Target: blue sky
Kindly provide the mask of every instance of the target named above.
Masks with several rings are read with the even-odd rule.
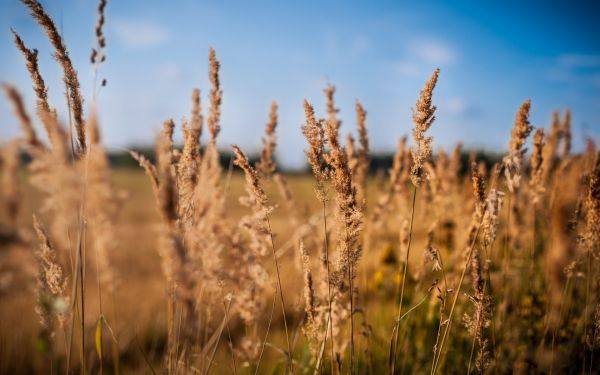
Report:
[[[207,58],[209,45],[214,47],[222,64],[223,109],[221,147],[236,142],[249,151],[258,150],[270,102],[276,99],[280,105],[279,160],[291,167],[302,165],[305,144],[299,129],[303,121],[302,100],[307,97],[322,114],[324,98],[322,90],[328,82],[337,86],[337,103],[345,132],[355,130],[354,103],[358,98],[367,110],[373,151],[393,150],[398,137],[411,132],[411,109],[423,84],[437,66],[442,69],[434,100],[438,107],[437,120],[431,131],[435,146],[449,149],[460,140],[467,146],[505,150],[516,110],[523,99],[532,98],[531,122],[537,126],[547,126],[553,109],[573,109],[574,145],[581,149],[585,135],[600,140],[600,3],[575,1],[450,1],[444,2],[422,1],[215,1],[109,0],[107,11],[107,60],[99,72],[109,83],[99,92],[98,103],[105,144],[114,149],[152,142],[163,119],[172,117],[177,121],[189,113],[191,89],[200,87],[205,105],[208,91]],[[9,27],[17,29],[29,47],[40,50],[40,67],[49,87],[50,102],[65,114],[60,70],[51,57],[52,48],[23,5],[15,0],[0,0],[0,81],[13,83],[21,89],[33,114],[35,100],[22,58],[13,45]],[[91,99],[92,73],[89,57],[94,42],[95,0],[42,1],[63,32],[86,97]],[[19,134],[18,126],[5,100],[0,100],[0,140]]]

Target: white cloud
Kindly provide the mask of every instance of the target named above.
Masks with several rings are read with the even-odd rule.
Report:
[[[594,55],[572,54],[559,55],[558,60],[559,64],[565,67],[570,68],[600,68],[600,55]]]
[[[395,64],[394,69],[401,75],[409,77],[413,77],[418,75],[420,71],[419,66],[419,65],[413,62],[407,61],[400,61],[399,63]]]
[[[166,42],[169,38],[169,31],[161,25],[148,20],[135,19],[118,19],[113,22],[112,28],[116,35],[118,41],[125,46],[135,48],[147,48],[156,46]]]
[[[166,82],[171,82],[180,79],[182,76],[182,69],[180,65],[174,62],[168,62],[162,64],[158,66],[158,77]]]
[[[448,45],[440,41],[431,39],[422,39],[413,42],[411,54],[412,53],[422,61],[426,63],[438,65],[438,66],[451,64],[457,60],[457,53]]]
[[[564,54],[556,57],[550,68],[546,71],[546,77],[551,80],[556,82],[560,82],[573,85],[580,85],[586,87],[592,87],[596,89],[600,87],[600,55],[568,54]]]
[[[467,110],[467,103],[463,98],[459,97],[454,97],[448,99],[444,102],[440,104],[440,109],[444,109],[446,111],[451,114],[460,115],[464,114]]]

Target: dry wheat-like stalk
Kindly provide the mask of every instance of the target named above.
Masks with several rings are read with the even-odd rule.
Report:
[[[287,317],[283,289],[281,279],[279,263],[277,259],[271,226],[269,216],[273,209],[269,204],[267,196],[262,186],[259,173],[250,164],[247,157],[237,145],[231,145],[235,156],[234,164],[241,168],[244,172],[246,181],[246,188],[248,196],[255,213],[259,219],[267,223],[264,234],[269,237],[270,241],[272,257],[276,272],[277,278],[277,287],[278,287],[284,324],[285,335],[286,337],[288,366],[289,370],[293,372],[293,363],[292,359],[293,355],[290,342],[287,321]]]
[[[265,177],[271,176],[276,171],[276,166],[273,159],[276,145],[276,137],[275,133],[278,122],[278,117],[277,113],[278,107],[277,103],[273,101],[270,108],[269,119],[265,127],[265,135],[262,140],[263,146],[260,159],[255,166],[258,171]]]
[[[471,261],[471,281],[474,294],[469,297],[474,306],[474,310],[472,315],[464,314],[463,320],[468,332],[473,338],[473,343],[471,351],[471,357],[469,361],[468,373],[470,373],[471,367],[471,362],[474,352],[476,342],[479,349],[476,358],[476,366],[480,373],[485,371],[489,364],[488,340],[485,336],[485,329],[491,325],[492,307],[492,303],[491,296],[487,295],[485,291],[485,282],[483,276],[485,272],[486,262],[481,260],[481,255],[479,251],[475,249]]]
[[[68,296],[66,296],[67,278],[58,260],[55,248],[50,240],[44,227],[35,215],[33,215],[33,225],[39,241],[39,245],[38,249],[35,253],[38,263],[38,272],[36,290],[38,301],[37,299],[36,311],[39,317],[43,332],[46,336],[46,339],[51,339],[54,334],[53,315],[56,315],[59,321],[59,325],[62,327],[67,317]]]
[[[50,41],[54,48],[55,52],[54,56],[61,66],[64,74],[64,80],[67,91],[67,96],[70,108],[73,114],[74,125],[77,137],[78,151],[81,156],[85,153],[86,145],[85,125],[83,118],[83,99],[80,92],[80,86],[76,71],[74,68],[68,52],[62,38],[50,16],[46,13],[42,5],[36,0],[21,0],[30,10],[32,16],[46,32]]]
[[[38,51],[35,49],[31,50],[27,48],[23,41],[16,31],[11,29],[14,35],[14,42],[25,58],[26,62],[26,66],[29,72],[37,99],[37,105],[36,112],[44,127],[52,145],[60,148],[62,140],[66,135],[63,129],[58,124],[56,112],[50,106],[48,102],[47,91],[43,78],[39,70],[38,61]]]
[[[16,228],[19,213],[21,205],[21,191],[19,181],[20,151],[20,142],[16,141],[13,141],[0,147],[0,166],[2,166],[2,179],[1,183],[2,201],[7,214],[9,223]]]
[[[163,272],[168,284],[168,291],[170,299],[169,306],[179,301],[182,305],[182,319],[184,323],[180,334],[181,340],[186,346],[194,342],[197,334],[197,327],[196,290],[197,284],[194,274],[194,266],[190,261],[189,250],[185,242],[178,216],[178,198],[173,153],[173,143],[172,136],[174,128],[173,120],[166,120],[163,125],[163,130],[158,138],[156,148],[157,165],[156,170],[159,180],[157,196],[157,205],[162,224],[159,239],[159,254],[161,258]],[[168,324],[168,348],[167,359],[170,369],[174,362],[178,345],[173,317],[173,313],[171,311]]]
[[[553,172],[559,144],[561,137],[561,130],[560,115],[558,111],[552,113],[552,120],[549,131],[546,135],[542,155],[543,159],[542,168],[543,179],[544,183],[548,182],[552,172]]]
[[[361,205],[366,206],[365,200],[366,200],[366,182],[369,169],[370,160],[369,155],[369,139],[366,124],[366,117],[367,113],[364,109],[361,103],[358,100],[355,105],[357,120],[358,138],[359,148],[357,154],[357,161],[356,166],[353,170],[354,174],[354,179],[357,190],[357,199]]]
[[[139,153],[134,151],[129,151],[130,155],[135,159],[144,170],[147,175],[151,181],[152,188],[156,198],[158,197],[158,193],[159,181],[157,172],[155,167],[146,157]]]
[[[194,192],[199,180],[201,158],[200,157],[200,140],[202,129],[202,121],[200,97],[200,90],[194,89],[192,93],[192,109],[190,122],[182,121],[183,139],[183,147],[179,161],[177,166],[180,216],[184,225],[193,224],[191,219],[194,215]]]
[[[571,124],[571,112],[568,108],[565,112],[563,121],[561,125],[561,135],[563,139],[563,147],[561,155],[562,158],[565,159],[569,157],[571,150],[572,137]]]
[[[25,139],[27,144],[35,149],[43,149],[43,145],[38,138],[37,134],[33,126],[31,119],[26,110],[21,96],[18,91],[14,86],[7,84],[2,84],[3,88],[13,106],[13,109],[22,129],[25,134]]]
[[[336,87],[332,85],[328,85],[324,90],[326,98],[326,112],[328,116],[328,121],[332,121],[335,125],[337,131],[341,126],[341,121],[338,120],[337,115],[339,109],[335,107],[335,103],[334,96],[336,91]]]
[[[435,119],[434,115],[436,108],[432,103],[432,95],[438,79],[440,70],[436,69],[431,77],[421,91],[414,110],[413,111],[413,119],[414,127],[412,133],[416,148],[411,151],[413,161],[413,165],[411,171],[411,180],[414,186],[418,188],[421,184],[424,176],[424,166],[431,158],[432,150],[431,146],[432,138],[426,136],[426,132],[431,126]]]
[[[325,183],[329,176],[329,171],[325,167],[323,162],[324,158],[324,152],[325,136],[323,126],[323,121],[316,119],[313,106],[306,100],[304,100],[304,109],[306,122],[302,129],[303,133],[307,140],[309,147],[305,152],[315,180],[315,189],[316,195],[319,201],[323,202],[327,202],[327,193],[325,189]]]
[[[115,270],[110,261],[112,254],[117,248],[118,241],[116,237],[116,222],[120,203],[111,182],[108,158],[106,151],[100,140],[100,132],[96,112],[92,111],[88,120],[88,137],[90,142],[88,153],[86,154],[87,170],[86,209],[88,223],[93,239],[92,246],[97,253],[98,270],[100,283],[104,286],[106,290],[112,293],[115,287]]]
[[[346,154],[339,142],[338,135],[335,122],[327,121],[325,128],[330,149],[328,162],[331,169],[331,179],[333,187],[336,193],[336,199],[338,211],[338,219],[341,232],[339,236],[338,250],[337,281],[338,287],[344,290],[343,284],[345,276],[350,270],[350,268],[356,269],[359,261],[362,250],[359,241],[359,235],[362,223],[362,215],[357,205],[356,198],[356,191],[352,183],[352,178]],[[352,279],[356,276],[351,274],[350,277]]]
[[[273,209],[269,205],[268,199],[261,182],[260,177],[256,169],[251,166],[246,156],[236,144],[231,146],[235,156],[234,164],[242,169],[244,172],[246,180],[246,189],[250,199],[253,201],[253,205],[265,220]]]
[[[355,140],[352,134],[348,133],[346,137],[346,145],[345,149],[346,157],[348,161],[348,165],[352,175],[354,177],[358,165],[358,161],[356,149]]]
[[[538,203],[542,194],[544,193],[545,189],[543,182],[543,170],[544,162],[543,158],[544,138],[544,132],[542,128],[538,128],[534,134],[533,141],[533,149],[530,164],[531,166],[530,179],[529,183],[532,191],[533,199],[533,203]]]
[[[48,103],[47,90],[42,76],[39,70],[38,59],[38,52],[36,49],[32,49],[27,48],[19,34],[16,31],[11,29],[13,33],[15,44],[26,60],[26,66],[29,72],[34,85],[34,90],[36,94],[38,111],[52,112]]]
[[[331,275],[331,281],[335,283],[339,292],[348,294],[350,304],[348,313],[350,317],[350,367],[352,373],[354,366],[354,294],[355,290],[354,283],[360,258],[362,253],[362,245],[360,241],[360,234],[362,227],[362,214],[357,204],[356,197],[356,191],[353,185],[351,173],[346,154],[339,142],[337,124],[333,119],[326,122],[325,130],[330,148],[327,161],[331,169],[331,180],[336,195],[338,222],[338,256],[336,269]]]
[[[210,142],[214,144],[220,130],[219,121],[220,123],[221,109],[220,109],[222,98],[222,92],[220,88],[220,83],[219,74],[220,64],[216,57],[216,53],[214,49],[210,47],[209,54],[209,78],[211,83],[210,100],[210,113],[207,122],[207,126],[210,133]]]
[[[311,269],[309,253],[305,247],[303,242],[300,242],[300,250],[302,261],[302,266],[304,286],[304,309],[306,316],[303,330],[308,340],[311,353],[315,358],[318,352],[321,329],[318,317],[313,276]]]
[[[49,224],[49,229],[58,252],[62,259],[66,259],[68,250],[73,247],[69,233],[77,227],[77,219],[75,213],[79,212],[82,200],[82,185],[85,181],[81,178],[83,166],[80,160],[71,160],[69,151],[68,140],[57,121],[56,117],[46,113],[47,121],[51,123],[49,136],[53,147],[46,152],[31,152],[32,161],[27,166],[29,171],[30,183],[36,188],[43,193],[43,199],[39,211],[54,218]]]
[[[504,198],[504,193],[493,188],[488,194],[486,201],[487,207],[485,211],[482,223],[482,241],[484,248],[492,245],[497,236],[497,231],[499,223],[499,217]]]
[[[523,157],[526,151],[523,147],[525,144],[526,140],[533,128],[530,124],[528,118],[531,105],[531,100],[526,100],[520,107],[516,115],[515,122],[511,135],[508,154],[503,159],[503,163],[505,170],[505,175],[508,187],[510,192],[513,193],[519,188],[522,171]]]
[[[584,240],[589,251],[597,252],[600,247],[600,154],[597,154],[594,168],[589,178],[589,182],[586,196],[584,202],[585,214],[584,219],[585,225]]]
[[[103,29],[105,24],[105,9],[107,4],[107,0],[99,0],[97,11],[97,19],[95,27],[96,47],[92,49],[92,51],[90,59],[92,64],[96,65],[101,63],[105,61],[106,57],[104,53],[104,50],[106,46],[106,40]]]
[[[431,374],[436,374],[439,368],[441,358],[444,354],[444,349],[451,331],[454,314],[461,288],[468,268],[471,263],[474,253],[476,242],[486,209],[485,200],[485,183],[478,169],[477,163],[473,160],[471,164],[471,177],[475,202],[475,208],[472,215],[471,224],[469,225],[466,246],[462,256],[464,261],[459,279],[455,290],[447,320],[445,321],[440,320],[440,333],[441,331],[441,326],[445,324],[445,329],[441,337],[441,341],[435,341],[433,364]]]

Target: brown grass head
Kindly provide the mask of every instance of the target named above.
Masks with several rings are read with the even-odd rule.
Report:
[[[566,158],[570,155],[571,151],[572,136],[571,123],[571,112],[568,108],[565,112],[564,118],[561,124],[561,133],[563,140],[563,148],[561,154],[562,158]]]
[[[526,141],[526,140],[533,128],[530,124],[529,119],[529,114],[531,106],[531,102],[529,99],[522,103],[522,104],[517,112],[513,129],[511,133],[511,138],[509,146],[509,150],[515,152],[521,151]]]
[[[86,144],[86,140],[85,127],[83,117],[83,99],[80,92],[80,86],[76,71],[73,66],[67,49],[60,34],[51,18],[45,11],[42,5],[36,0],[21,0],[30,10],[32,16],[46,32],[50,41],[54,48],[55,52],[54,56],[61,66],[63,70],[64,80],[67,90],[68,103],[72,112],[78,147],[78,152],[81,156],[85,152]]]
[[[275,172],[276,168],[274,160],[274,154],[277,142],[276,141],[276,129],[278,122],[278,117],[277,113],[278,107],[277,103],[273,101],[270,108],[269,119],[265,127],[265,134],[262,140],[263,146],[260,159],[255,166],[258,171],[265,177],[269,177]]]
[[[106,58],[104,51],[106,44],[106,39],[104,34],[105,14],[105,9],[107,4],[107,0],[99,0],[97,11],[97,19],[95,27],[96,47],[92,49],[92,51],[90,59],[92,64],[99,64],[104,62]]]
[[[431,145],[432,138],[426,136],[426,132],[431,126],[435,119],[434,115],[436,108],[432,103],[432,95],[438,79],[440,70],[436,69],[431,77],[427,82],[425,86],[421,91],[414,110],[413,111],[413,119],[414,127],[412,132],[414,141],[417,149],[412,151],[413,165],[411,172],[411,179],[414,186],[417,187],[421,185],[424,176],[424,165],[431,159],[432,151]]]
[[[520,185],[520,181],[522,173],[523,156],[526,150],[522,147],[525,145],[526,140],[533,128],[529,122],[529,115],[531,104],[531,102],[528,98],[520,107],[516,115],[515,122],[511,135],[508,154],[504,157],[503,162],[505,169],[505,173],[508,189],[513,193]]]
[[[208,129],[210,133],[210,142],[216,145],[216,139],[220,131],[220,122],[221,110],[222,92],[220,86],[219,72],[220,68],[220,64],[217,59],[215,50],[211,47],[209,50],[209,78],[211,83],[210,100],[210,113],[207,122]]]
[[[258,173],[250,164],[247,157],[237,145],[233,145],[231,146],[235,156],[234,165],[240,167],[244,172],[246,180],[246,189],[249,195],[253,200],[255,206],[267,212],[269,211],[268,204],[268,199],[263,187]]]
[[[337,118],[337,116],[339,109],[335,107],[335,103],[334,96],[336,91],[336,87],[332,85],[328,85],[323,91],[324,91],[326,98],[326,112],[328,116],[328,120],[333,122],[335,125],[338,131],[342,123]]]
[[[596,160],[594,168],[590,175],[587,192],[584,203],[585,213],[585,231],[584,238],[588,248],[591,251],[597,252],[600,247],[600,152],[596,156]]]
[[[38,269],[37,292],[38,298],[36,310],[40,318],[43,329],[49,330],[50,334],[53,334],[52,314],[56,314],[62,326],[64,320],[64,311],[55,307],[60,306],[57,302],[61,299],[65,309],[69,299],[65,296],[67,285],[67,277],[58,261],[57,255],[54,247],[48,236],[47,231],[34,214],[33,216],[33,226],[39,241],[39,246],[35,254],[38,262]]]
[[[6,212],[8,220],[11,226],[16,228],[18,218],[21,206],[21,192],[19,180],[19,173],[21,150],[19,141],[13,141],[0,147],[0,165],[2,172],[1,188],[2,196],[2,203]]]
[[[363,202],[366,198],[366,182],[369,169],[370,160],[369,153],[369,139],[366,124],[366,119],[367,113],[360,102],[356,101],[355,107],[357,119],[358,140],[359,146],[357,154],[357,163],[355,169],[355,177],[359,202]]]
[[[539,200],[540,196],[544,191],[543,180],[543,168],[544,162],[543,158],[544,138],[544,132],[542,128],[538,128],[534,134],[533,141],[533,147],[530,164],[531,168],[530,183],[533,195],[533,200],[536,204]]]
[[[158,192],[158,198],[159,212],[161,216],[166,223],[176,223],[178,212],[178,201],[176,193],[176,186],[173,168],[173,143],[172,139],[174,124],[172,120],[165,120],[162,133],[159,136],[157,141],[156,150],[157,166],[156,170],[160,181]]]
[[[324,185],[328,177],[328,173],[323,165],[324,153],[325,137],[322,120],[316,120],[313,106],[306,100],[304,100],[304,109],[306,121],[302,129],[304,135],[307,140],[309,148],[305,152],[306,155],[316,181],[316,188],[315,188],[317,197],[321,202],[325,202],[327,200],[327,196]]]
[[[30,117],[26,110],[21,96],[17,89],[13,86],[8,84],[2,84],[3,88],[11,103],[12,103],[15,114],[18,119],[22,129],[25,134],[25,139],[28,145],[36,149],[44,148],[42,144],[38,138]]]
[[[38,51],[35,49],[31,49],[27,48],[19,34],[14,30],[10,29],[13,32],[15,44],[26,60],[26,65],[33,83],[37,99],[37,107],[38,113],[43,111],[49,113],[52,111],[48,103],[47,90],[45,83],[39,69],[38,60]]]

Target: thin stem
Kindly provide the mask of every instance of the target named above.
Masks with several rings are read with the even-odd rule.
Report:
[[[408,243],[403,266],[403,275],[400,294],[400,298],[398,306],[398,312],[396,321],[394,329],[395,335],[392,341],[392,346],[390,352],[390,374],[394,374],[395,370],[396,353],[399,336],[399,329],[400,321],[402,313],[402,308],[406,278],[409,258],[410,251],[412,239],[412,234],[414,218],[417,187],[415,186],[413,190],[412,199],[412,203],[410,225],[408,239]]]
[[[230,330],[229,323],[228,307],[225,303],[225,298],[223,295],[223,290],[221,289],[222,302],[223,304],[226,322],[226,326],[231,354],[233,365],[234,371],[234,375],[237,375],[237,368],[235,354],[233,349],[233,345],[232,338]]]
[[[80,298],[81,308],[80,312],[81,316],[80,327],[80,345],[81,367],[80,373],[84,374],[86,373],[85,358],[85,250],[84,245],[85,231],[83,215],[84,208],[84,204],[82,203],[80,210],[77,245],[78,256],[80,260],[78,269],[79,277]]]
[[[332,303],[331,288],[330,271],[329,258],[327,225],[326,206],[325,200],[323,198],[322,203],[322,212],[324,227],[324,244],[325,260],[327,281],[328,289],[327,287],[328,295],[328,323],[326,329],[324,343],[326,343],[327,339],[328,333],[330,333],[330,346],[331,350],[330,361],[331,371],[333,375],[335,366],[334,365],[334,347],[332,327],[333,327],[332,312]]]
[[[432,371],[431,373],[434,374],[437,372],[440,359],[443,353],[444,346],[447,340],[448,335],[451,328],[453,316],[456,305],[462,284],[469,264],[473,254],[475,245],[479,232],[481,228],[481,221],[478,225],[477,230],[473,239],[470,245],[469,253],[466,261],[464,264],[460,279],[457,287],[455,291],[455,295],[451,307],[448,320],[447,326],[442,337],[439,350],[438,351],[437,356],[434,356],[434,361]],[[485,213],[485,207],[482,216],[482,218]]]
[[[326,336],[323,340],[315,368],[313,374],[314,375],[318,375],[319,372],[321,367],[321,362],[324,354],[326,343]],[[331,325],[331,316],[330,314],[327,321],[326,330],[326,335],[329,330]],[[331,365],[333,366],[333,357],[331,360]],[[332,369],[332,375],[333,373],[333,368]]]
[[[591,257],[592,255],[590,250],[588,250],[587,268],[586,293],[584,311],[584,323],[582,336],[582,341],[585,345],[587,329],[588,321],[588,309],[590,290],[591,268],[591,261],[592,261]],[[585,373],[586,363],[586,356],[584,351],[583,360],[583,368],[582,373]]]
[[[552,374],[553,370],[554,361],[555,341],[556,335],[559,327],[562,320],[563,310],[566,304],[564,303],[567,298],[567,293],[570,287],[571,283],[570,282],[572,277],[568,277],[565,283],[560,301],[559,314],[558,319],[556,325],[553,329],[552,333],[551,350],[551,357],[550,368],[549,373]]]
[[[276,298],[274,296],[273,300],[270,316],[265,335],[265,337],[262,344],[261,349],[255,370],[254,375],[258,375],[259,368],[263,355],[268,336],[270,331],[271,325],[273,319],[275,303]]]
[[[205,372],[204,371],[204,375],[208,375],[212,366],[217,349],[219,345],[221,336],[222,336],[222,332],[224,323],[229,323],[227,322],[229,321],[223,321],[225,322],[220,326],[216,340],[216,342],[214,345],[213,350],[211,354],[211,356],[208,362],[208,365]],[[228,309],[231,303],[231,301],[228,307]]]
[[[496,348],[495,327],[493,312],[494,310],[492,306],[491,314],[492,314],[490,321],[491,325],[492,347],[492,351],[494,358],[494,371],[497,375],[498,371],[498,361]],[[489,269],[489,264],[486,268],[486,274],[487,278],[484,283],[484,292],[486,284],[489,289],[489,295],[493,297],[493,290],[491,282],[491,277]],[[483,247],[484,256],[487,262],[488,256],[488,252],[486,246]],[[487,246],[492,246],[492,243]]]
[[[353,272],[353,267],[351,257],[348,253],[348,272],[350,300],[350,327],[351,331],[350,340],[350,374],[354,375],[354,312],[353,293],[354,295],[353,280],[354,277]],[[346,238],[348,238],[347,225],[346,227]],[[351,249],[349,247],[347,250],[349,254]]]
[[[276,270],[278,286],[280,296],[281,306],[283,317],[287,348],[287,357],[289,370],[293,373],[294,369],[293,368],[292,356],[288,330],[286,314],[284,297],[282,287],[279,265],[276,254],[273,236],[269,217],[267,216],[266,218],[272,250],[272,256]]]
[[[476,339],[474,336],[472,343],[468,365],[468,368],[467,375],[470,375],[471,371],[471,368],[474,351]]]

